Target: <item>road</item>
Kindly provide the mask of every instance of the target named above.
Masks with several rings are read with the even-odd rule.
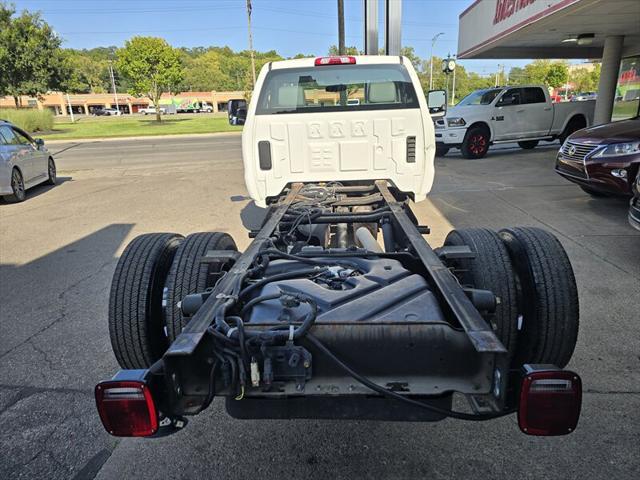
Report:
[[[640,235],[626,224],[626,202],[613,199],[593,199],[552,172],[555,145],[525,151],[503,146],[477,162],[463,159],[456,152],[437,160],[437,180],[431,199],[416,206],[419,219],[433,228],[429,241],[437,247],[451,227],[533,225],[549,228],[560,238],[573,262],[580,293],[581,327],[577,349],[569,366],[582,374],[585,390],[582,418],[576,432],[567,437],[539,438],[522,436],[513,417],[482,424],[448,420],[436,424],[314,421],[239,421],[228,418],[219,399],[178,434],[155,440],[116,439],[104,433],[95,411],[92,390],[96,382],[109,377],[118,367],[110,348],[106,317],[109,285],[118,257],[128,241],[142,232],[224,230],[232,234],[241,248],[248,245],[246,229],[260,213],[245,196],[238,135],[176,139],[160,138],[49,145],[58,162],[60,185],[35,188],[23,204],[0,204],[0,478],[87,478],[110,479],[135,478],[361,478],[638,478],[640,436],[640,327],[638,308],[640,292]]]

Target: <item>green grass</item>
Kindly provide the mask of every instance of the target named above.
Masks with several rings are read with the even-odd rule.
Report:
[[[8,121],[21,128],[29,133],[48,131],[53,127],[54,121],[54,117],[52,112],[48,110],[40,110],[28,108],[23,108],[21,109],[0,109],[0,119],[8,120]]]
[[[633,101],[626,101],[628,102],[619,101],[615,102],[613,110],[612,120],[617,120],[629,118],[636,116],[638,113],[638,101],[637,100]]]
[[[58,139],[71,139],[121,137],[209,133],[240,131],[241,127],[228,125],[227,115],[209,115],[205,114],[195,115],[179,115],[163,116],[161,123],[156,122],[155,117],[135,115],[115,117],[79,117],[74,124],[67,118],[56,120],[52,131],[41,135],[45,139],[53,140]]]

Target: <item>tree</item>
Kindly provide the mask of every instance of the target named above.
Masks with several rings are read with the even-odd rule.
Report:
[[[103,93],[109,90],[109,81],[106,61],[94,60],[91,56],[87,55],[80,51],[69,49],[63,50],[63,68],[64,74],[62,78],[61,85],[63,91],[71,93]]]
[[[598,87],[600,74],[601,65],[597,63],[592,70],[585,68],[580,68],[573,71],[571,77],[571,81],[574,85],[577,92],[583,92],[596,91]]]
[[[160,100],[163,93],[168,91],[175,90],[181,83],[183,79],[183,69],[178,51],[170,46],[164,39],[151,37],[134,37],[125,43],[125,47],[117,51],[117,68],[130,82],[128,91],[131,95],[138,96],[143,95],[150,99],[156,109],[156,121],[161,122],[160,107]]]
[[[16,107],[21,107],[21,95],[39,96],[59,86],[62,75],[61,65],[62,61],[60,48],[61,40],[47,23],[42,20],[39,13],[30,13],[24,10],[19,17],[14,17],[15,10],[4,3],[0,3],[0,96],[11,95],[14,99]]]
[[[345,47],[345,51],[344,55],[364,55],[364,52],[362,52],[358,51],[357,47],[353,46],[348,46],[350,47]],[[337,56],[339,55],[339,51],[337,46],[335,45],[331,45],[328,51],[328,55],[333,56]]]
[[[555,62],[550,64],[545,75],[543,83],[554,88],[560,87],[566,84],[568,77],[568,67],[566,63]]]

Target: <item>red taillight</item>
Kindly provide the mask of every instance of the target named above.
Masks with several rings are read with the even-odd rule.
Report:
[[[581,408],[581,399],[582,389],[580,376],[572,372],[561,370],[541,370],[529,372],[524,378],[522,382],[518,412],[518,421],[521,431],[530,435],[546,436],[563,435],[571,433],[577,425]]]
[[[106,430],[114,436],[140,437],[152,435],[158,431],[158,416],[150,390],[144,382],[136,381],[106,381],[98,384],[95,388],[95,395],[97,407],[102,422]]]
[[[332,56],[328,57],[319,57],[315,59],[315,66],[336,65],[356,64],[356,59],[352,56]]]

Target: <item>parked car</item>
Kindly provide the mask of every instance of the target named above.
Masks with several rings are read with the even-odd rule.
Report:
[[[119,116],[123,114],[120,110],[113,108],[98,108],[93,111],[93,115],[98,116]]]
[[[581,101],[596,100],[597,98],[597,92],[582,92],[572,96],[571,102],[572,101]]]
[[[526,149],[535,148],[540,140],[551,141],[559,138],[562,143],[571,133],[592,124],[595,101],[553,103],[545,86],[532,85],[515,87],[501,87],[475,91],[448,110],[446,117],[436,120],[435,125],[436,129],[437,155],[444,155],[452,148],[460,148],[465,158],[483,158],[492,144],[517,142],[520,147]]]
[[[138,110],[138,113],[145,115],[152,114],[156,114],[156,108],[153,106],[148,106]],[[161,115],[166,113],[166,108],[164,107],[160,107],[160,111]]]
[[[628,217],[629,222],[632,226],[638,230],[640,230],[640,172],[636,177],[633,188],[634,195],[630,202]]]
[[[44,146],[44,141],[40,139],[34,139],[24,131],[16,126],[4,120],[0,120],[0,194],[6,201],[15,202],[22,202],[26,197],[26,190],[43,182],[54,186],[56,182],[56,166],[53,158]]]
[[[640,116],[627,120],[614,122],[583,129],[571,135],[563,144],[558,153],[556,161],[556,172],[565,178],[577,184],[586,192],[593,196],[624,195],[632,195],[632,186],[640,168]]]

